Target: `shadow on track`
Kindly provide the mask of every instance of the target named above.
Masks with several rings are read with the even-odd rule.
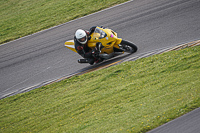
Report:
[[[106,67],[113,66],[111,65],[117,64],[121,62],[122,62],[123,59],[133,54],[122,54],[124,55],[119,55],[110,59],[104,61],[94,65],[91,65],[77,71],[76,73],[80,73],[77,75],[79,75],[89,72],[94,71],[98,69],[100,69]]]

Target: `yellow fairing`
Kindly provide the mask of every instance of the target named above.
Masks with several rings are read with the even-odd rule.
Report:
[[[65,42],[65,47],[66,47],[71,50],[77,53],[77,51],[75,49],[74,40],[70,40]]]
[[[117,33],[113,31],[110,29],[103,29],[99,27],[95,27],[101,30],[106,33],[106,36],[103,37],[102,38],[100,33],[95,32],[91,34],[91,38],[88,42],[88,47],[90,47],[92,49],[96,47],[96,43],[99,42],[101,42],[103,46],[103,48],[101,50],[101,54],[104,53],[105,53],[109,54],[114,52],[113,49],[113,47],[119,48],[118,44],[120,44],[122,40],[122,39],[117,37]],[[77,53],[76,49],[75,51],[74,40],[70,40],[65,42],[65,46],[69,49]]]
[[[99,42],[101,42],[103,46],[102,50],[101,48],[101,53],[105,53],[109,54],[114,52],[113,49],[113,47],[119,48],[118,44],[120,44],[122,40],[122,39],[117,37],[117,33],[113,31],[110,29],[103,29],[99,27],[96,27],[99,29],[105,32],[106,34],[106,36],[102,38],[100,34],[101,33],[95,33],[95,32],[91,34],[91,38],[88,42],[88,47],[92,48],[92,50],[95,46],[96,48],[96,43]]]

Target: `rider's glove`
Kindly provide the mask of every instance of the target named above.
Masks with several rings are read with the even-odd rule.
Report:
[[[84,49],[83,48],[82,46],[78,46],[77,49],[78,50],[80,51]]]

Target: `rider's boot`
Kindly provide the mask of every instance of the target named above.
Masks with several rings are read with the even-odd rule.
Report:
[[[88,59],[80,59],[79,58],[78,63],[88,63]]]
[[[90,63],[88,64],[93,65],[95,61],[95,59],[93,58],[90,58],[86,59],[80,59],[79,58],[78,63]]]

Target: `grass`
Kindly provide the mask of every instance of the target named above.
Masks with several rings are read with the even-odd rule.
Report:
[[[63,81],[39,88],[26,93],[20,94],[0,100],[0,132],[6,133],[9,132],[145,132],[158,126],[168,122],[173,119],[182,115],[196,108],[200,107],[200,54],[199,56],[200,47],[198,46],[178,51],[174,51],[162,54],[136,60],[137,61],[128,62],[101,70],[63,80]]]
[[[64,23],[69,21],[92,13],[117,4],[122,3],[129,0],[73,0],[1,0],[0,3],[0,44],[19,38],[51,27],[57,25]]]

